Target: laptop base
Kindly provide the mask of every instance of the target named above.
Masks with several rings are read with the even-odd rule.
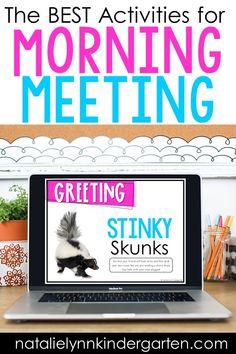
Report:
[[[20,298],[3,316],[9,320],[98,320],[122,320],[126,319],[131,320],[191,320],[195,319],[198,320],[203,319],[222,320],[231,317],[231,312],[205,292],[200,290],[188,291],[189,295],[193,297],[195,301],[182,303],[175,302],[165,303],[79,303],[41,303],[38,301],[44,293],[31,291]]]

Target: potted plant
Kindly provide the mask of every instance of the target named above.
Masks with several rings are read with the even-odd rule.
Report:
[[[12,240],[27,239],[27,215],[28,199],[26,190],[22,187],[17,185],[13,185],[8,191],[16,193],[16,198],[9,200],[0,197],[0,240],[3,237],[7,237],[8,240]]]

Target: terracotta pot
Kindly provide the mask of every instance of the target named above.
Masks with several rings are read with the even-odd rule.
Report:
[[[12,221],[0,222],[0,241],[4,241],[23,240],[27,240],[27,220],[10,220]]]

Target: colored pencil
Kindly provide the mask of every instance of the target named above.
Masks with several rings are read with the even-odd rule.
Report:
[[[215,224],[211,234],[210,235],[211,242],[210,244],[209,251],[205,268],[204,277],[208,280],[212,279],[217,280],[223,280],[224,276],[224,272],[225,266],[224,268],[225,256],[225,241],[226,239],[234,219],[234,216],[227,216],[223,226],[222,225],[222,217],[220,216],[216,218],[218,218],[218,225]],[[219,237],[216,242],[216,235],[218,233]]]

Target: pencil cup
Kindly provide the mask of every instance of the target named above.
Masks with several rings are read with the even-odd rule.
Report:
[[[230,274],[230,278],[234,280],[236,280],[236,237],[232,237],[230,238],[229,247],[229,257],[227,259],[227,263],[229,266]]]
[[[220,230],[208,230],[204,232],[204,279],[210,281],[225,281],[229,280],[230,276],[230,264],[229,260],[230,256],[229,248],[230,238],[230,229],[222,227]]]

